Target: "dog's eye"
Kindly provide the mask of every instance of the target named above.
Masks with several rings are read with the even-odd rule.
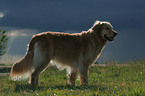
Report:
[[[109,28],[108,27],[104,28],[108,30]]]

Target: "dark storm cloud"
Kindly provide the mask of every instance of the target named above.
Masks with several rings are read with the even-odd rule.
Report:
[[[13,33],[11,34],[17,34],[24,33],[26,34],[31,33],[36,34],[36,33],[49,30],[52,31],[63,31],[70,32],[74,31],[78,32],[82,30],[87,30],[91,27],[95,20],[103,20],[111,22],[114,28],[118,33],[117,37],[113,43],[108,43],[99,60],[103,60],[111,58],[118,60],[124,60],[126,57],[145,58],[145,50],[144,52],[145,46],[144,44],[145,38],[144,39],[145,33],[145,22],[145,4],[145,0],[1,0],[0,5],[0,25],[1,25],[9,29],[9,30],[6,31]],[[22,35],[12,36],[10,39],[11,42],[8,42],[9,47],[8,48],[8,53],[13,54],[19,54],[24,55],[28,43],[32,36],[32,34],[28,36],[22,36],[25,34],[20,34]],[[12,30],[11,30],[8,28],[12,28]],[[17,48],[14,47],[17,46]]]
[[[119,26],[118,29],[120,28],[137,27],[141,27],[141,28],[145,25],[142,21],[144,20],[145,14],[145,6],[144,8],[145,1],[141,0],[138,1],[134,0],[123,0],[107,0],[109,1],[103,0],[72,0],[74,1],[66,0],[8,0],[3,0],[1,4],[0,5],[0,11],[7,11],[6,16],[1,19],[0,20],[0,24],[5,26],[16,27],[27,28],[31,28],[43,30],[63,31],[66,30],[87,30],[92,24],[96,19],[99,20],[105,20],[109,21],[113,23],[113,25],[117,24]],[[140,26],[136,26],[136,24],[140,24]]]

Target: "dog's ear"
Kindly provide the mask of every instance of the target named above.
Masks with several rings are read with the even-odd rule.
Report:
[[[93,26],[92,29],[94,31],[98,31],[96,30],[100,29],[101,22],[100,21],[96,21]]]

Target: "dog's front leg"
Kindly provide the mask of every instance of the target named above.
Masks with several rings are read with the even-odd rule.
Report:
[[[77,70],[73,69],[71,69],[71,72],[69,76],[70,76],[69,79],[68,83],[71,85],[75,86],[75,82],[77,75]]]
[[[88,83],[88,67],[84,66],[79,69],[80,77],[80,83],[83,85],[87,85]]]

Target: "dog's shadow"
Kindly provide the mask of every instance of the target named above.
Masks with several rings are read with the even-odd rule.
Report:
[[[15,91],[16,92],[26,92],[24,91],[29,92],[34,92],[35,90],[39,91],[37,90],[42,90],[57,89],[62,90],[67,89],[74,90],[74,91],[79,89],[80,90],[92,90],[97,91],[98,90],[102,91],[106,89],[108,87],[104,86],[101,86],[97,85],[99,86],[93,85],[79,86],[72,86],[67,84],[65,85],[61,85],[47,86],[40,86],[42,85],[38,86],[32,86],[29,84],[16,84]]]

